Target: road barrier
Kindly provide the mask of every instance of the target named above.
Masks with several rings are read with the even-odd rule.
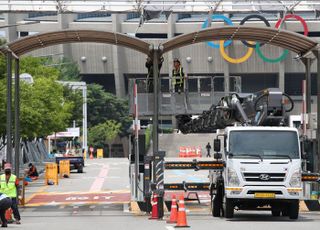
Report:
[[[68,160],[62,160],[60,161],[59,162],[59,170],[60,178],[64,178],[65,176],[70,177],[70,161]]]
[[[202,157],[202,149],[199,145],[198,147],[192,146],[180,146],[179,149],[179,157],[182,158],[187,158],[191,157],[193,158],[198,157]]]
[[[103,149],[97,149],[97,158],[99,159],[103,158]]]
[[[45,168],[45,184],[47,185],[52,183],[52,182],[56,185],[58,185],[58,165],[55,163],[46,163]]]

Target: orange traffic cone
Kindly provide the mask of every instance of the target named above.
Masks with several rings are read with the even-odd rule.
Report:
[[[184,203],[184,197],[185,196],[181,195],[179,201],[179,206],[177,218],[177,226],[176,224],[175,228],[190,227],[190,226],[187,225],[186,212],[186,211]]]
[[[13,221],[12,216],[13,212],[14,211],[10,208],[6,210],[5,215],[6,220],[10,223],[14,222]]]
[[[178,213],[177,209],[176,196],[174,195],[172,195],[172,202],[171,207],[170,220],[167,221],[167,223],[177,223],[177,211]]]
[[[89,157],[90,159],[94,159],[93,154],[94,153],[90,152],[90,156]]]
[[[158,199],[157,194],[154,194],[153,197],[151,204],[152,204],[152,216],[148,219],[159,219],[158,210]]]

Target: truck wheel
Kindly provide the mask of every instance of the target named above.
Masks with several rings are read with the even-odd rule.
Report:
[[[272,212],[272,216],[277,217],[279,217],[281,213],[281,211],[280,210],[272,209],[271,212]]]
[[[218,200],[220,199],[216,199],[216,196],[212,201],[212,213],[213,217],[219,217],[221,216],[221,212],[222,206],[220,201]]]
[[[288,209],[286,208],[282,210],[282,216],[288,216],[289,214],[288,213]]]
[[[225,218],[233,218],[234,214],[234,205],[232,199],[226,198],[223,200],[225,201],[224,204],[224,214]]]
[[[290,220],[291,219],[298,219],[299,213],[299,200],[295,200],[291,202],[289,206],[288,212]]]

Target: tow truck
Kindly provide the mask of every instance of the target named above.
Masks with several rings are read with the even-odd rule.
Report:
[[[209,170],[211,200],[212,204],[212,215],[216,217],[223,216],[227,218],[232,218],[235,210],[271,210],[272,216],[287,216],[291,219],[297,219],[299,215],[299,201],[302,197],[303,193],[302,181],[304,176],[314,181],[319,180],[319,175],[302,172],[302,163],[299,134],[298,129],[288,127],[288,114],[294,107],[294,103],[290,96],[275,88],[269,88],[259,92],[248,95],[233,94],[222,98],[217,105],[211,107],[209,111],[204,111],[202,115],[195,119],[185,115],[177,115],[179,129],[184,133],[197,132],[204,130],[215,130],[217,135],[214,141],[214,156],[217,162],[223,163],[221,169]]]

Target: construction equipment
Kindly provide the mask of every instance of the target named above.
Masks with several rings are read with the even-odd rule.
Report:
[[[217,136],[214,142],[214,148],[216,161],[224,166],[219,169],[210,170],[210,190],[212,201],[212,215],[217,217],[223,215],[227,218],[232,218],[236,209],[255,210],[268,207],[271,211],[273,216],[288,215],[290,219],[297,219],[299,214],[299,201],[303,194],[303,186],[302,181],[319,181],[319,174],[302,173],[302,154],[300,148],[299,133],[297,129],[288,127],[289,122],[288,114],[294,107],[293,100],[286,94],[275,88],[270,88],[254,94],[247,95],[233,94],[222,98],[217,105],[211,107],[209,111],[204,111],[202,115],[195,119],[185,115],[177,115],[178,127],[183,133],[200,132],[216,132]],[[190,163],[190,168],[196,165]]]

